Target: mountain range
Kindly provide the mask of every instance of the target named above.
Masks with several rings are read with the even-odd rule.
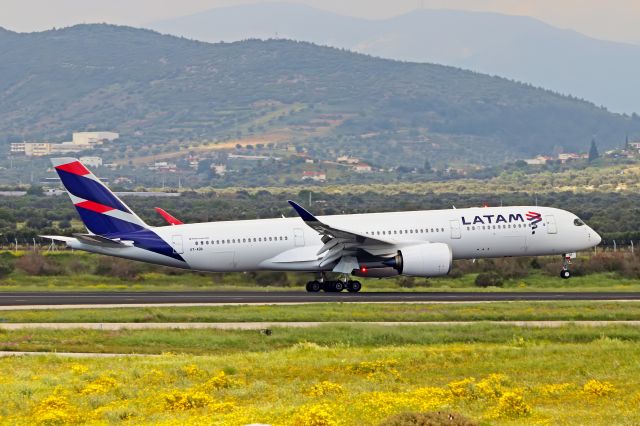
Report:
[[[235,41],[251,38],[284,38],[343,48],[380,57],[406,61],[444,64],[516,80],[584,99],[618,112],[640,112],[640,78],[640,46],[594,39],[574,31],[557,28],[532,18],[484,12],[422,9],[389,19],[372,20],[343,16],[302,5],[285,3],[261,3],[217,8],[185,17],[150,23],[149,27],[161,32],[210,42]]]
[[[585,151],[594,136],[601,148],[620,146],[626,135],[640,136],[640,117],[614,114],[591,103],[500,78],[440,65],[411,63],[376,58],[339,49],[286,40],[248,41],[212,44],[159,34],[148,30],[102,24],[93,24],[35,33],[17,33],[0,29],[0,144],[24,140],[67,140],[73,130],[115,130],[122,134],[122,151],[134,157],[142,146],[155,152],[186,148],[210,140],[254,138],[270,133],[328,156],[328,152],[366,152],[380,164],[423,164],[426,157],[445,161],[495,163],[502,160],[558,150]]]

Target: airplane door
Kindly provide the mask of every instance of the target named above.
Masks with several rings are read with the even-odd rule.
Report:
[[[546,218],[547,233],[550,234],[556,234],[557,232],[557,227],[555,219],[556,218],[552,215],[547,215]]]
[[[304,246],[305,243],[304,238],[304,232],[303,230],[299,228],[295,228],[294,231],[294,240],[295,246]]]
[[[181,235],[173,235],[172,238],[172,242],[173,252],[177,254],[182,254],[183,252],[183,240]]]
[[[451,234],[451,238],[454,239],[460,239],[461,237],[460,224],[458,220],[450,220]]]

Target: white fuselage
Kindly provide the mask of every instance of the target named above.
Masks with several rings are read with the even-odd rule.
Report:
[[[570,212],[553,208],[530,206],[479,208],[324,216],[317,219],[332,226],[393,242],[399,248],[420,243],[446,243],[450,248],[454,259],[465,259],[520,256],[536,256],[569,253],[590,248],[602,241],[599,235]],[[153,228],[154,232],[173,247],[174,252],[180,254],[184,262],[134,247],[118,248],[99,247],[76,241],[69,245],[77,249],[195,270],[227,272],[235,271],[278,270],[320,271],[321,258],[317,253],[323,245],[319,234],[299,218],[266,219],[188,224]],[[543,220],[536,222],[526,217],[528,212],[538,213]]]

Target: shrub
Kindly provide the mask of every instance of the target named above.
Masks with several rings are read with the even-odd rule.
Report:
[[[323,381],[314,385],[307,391],[307,395],[314,397],[321,397],[326,396],[332,394],[340,395],[344,393],[344,389],[341,385],[328,381]]]
[[[49,257],[46,257],[37,252],[29,252],[17,260],[15,266],[29,275],[39,276],[48,275],[59,275],[64,273],[64,268],[59,264]]]
[[[12,272],[13,272],[15,268],[15,264],[13,260],[3,256],[4,257],[0,257],[0,278],[3,278],[7,276]]]
[[[615,389],[614,385],[608,382],[603,382],[593,379],[592,379],[583,386],[583,392],[590,396],[599,397],[608,396],[614,393]]]
[[[532,410],[530,406],[524,402],[523,396],[519,392],[508,391],[503,394],[498,401],[498,405],[495,410],[496,417],[516,419],[519,418],[529,416]]]
[[[101,256],[95,269],[95,274],[99,275],[110,276],[118,278],[131,280],[137,278],[142,271],[141,265],[135,262],[123,259],[105,256]]]
[[[493,286],[494,287],[501,287],[503,284],[503,278],[495,272],[484,272],[479,274],[478,274],[475,280],[475,285],[479,287],[483,287],[484,288]]]
[[[277,271],[267,271],[263,272],[256,273],[254,279],[257,285],[262,286],[270,286],[285,287],[289,286],[289,283],[287,275],[285,272]]]
[[[457,413],[441,412],[429,412],[425,413],[405,413],[397,414],[386,419],[379,426],[477,426],[478,424]]]

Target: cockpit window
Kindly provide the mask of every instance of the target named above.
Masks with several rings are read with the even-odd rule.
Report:
[[[581,226],[585,225],[583,221],[581,219],[577,218],[574,221],[574,225],[577,226]]]

